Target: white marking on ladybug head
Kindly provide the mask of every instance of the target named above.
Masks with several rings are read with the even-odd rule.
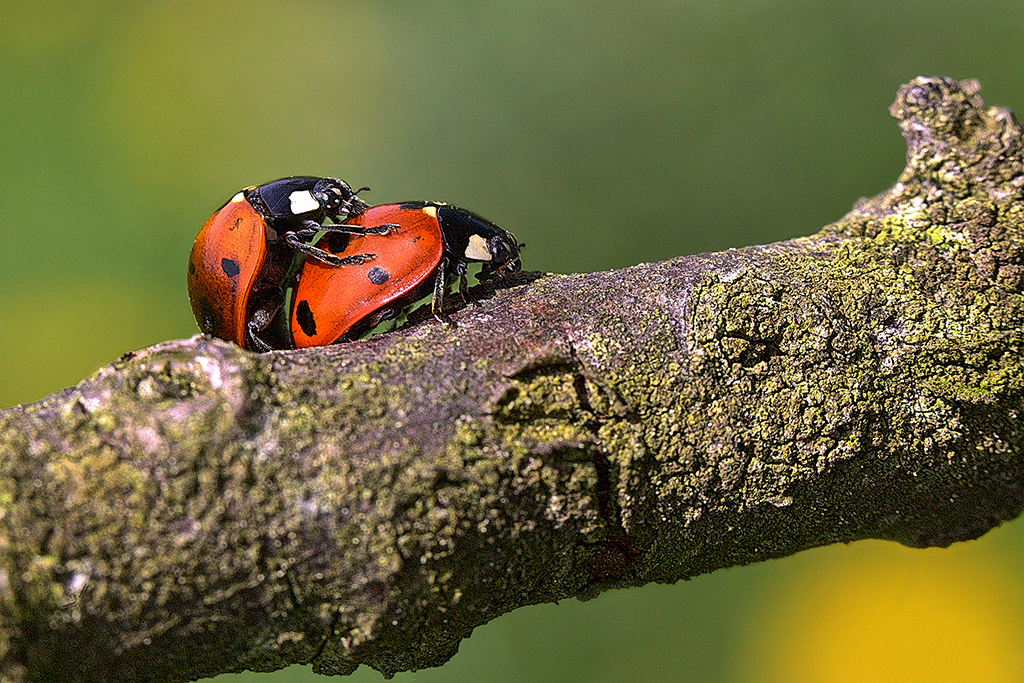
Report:
[[[244,201],[245,197],[244,196],[244,191],[239,191],[230,199],[228,203],[235,203],[239,202]]]
[[[314,212],[320,209],[320,204],[313,196],[311,192],[307,190],[294,191],[289,195],[289,199],[291,212],[295,215],[299,215]]]
[[[469,237],[468,244],[464,255],[466,259],[477,261],[492,261],[492,255],[486,239],[479,235],[474,234]]]
[[[437,220],[437,207],[432,205],[428,205],[421,208],[422,212],[431,217]]]

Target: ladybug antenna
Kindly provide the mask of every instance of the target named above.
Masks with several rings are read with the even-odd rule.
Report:
[[[358,195],[359,194],[365,191],[369,191],[372,189],[369,187],[364,186],[354,191],[354,194]]]

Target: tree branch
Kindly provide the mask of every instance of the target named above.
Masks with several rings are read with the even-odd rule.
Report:
[[[836,542],[879,537],[922,548],[975,538],[1023,509],[1020,419],[1023,255],[1021,127],[1008,111],[983,107],[974,82],[919,78],[901,89],[892,110],[909,144],[908,165],[896,185],[810,238],[583,275],[530,274],[473,292],[484,300],[455,313],[453,329],[428,321],[368,341],[312,350],[256,355],[205,337],[169,342],[126,356],[63,393],[0,413],[0,668],[4,681],[183,681],[230,671],[275,669],[309,661],[320,673],[347,673],[363,662],[386,674],[445,663],[474,627],[520,606],[655,581],[668,582]]]

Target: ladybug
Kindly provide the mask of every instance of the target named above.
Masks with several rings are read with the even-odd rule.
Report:
[[[291,331],[294,347],[301,348],[330,344],[342,338],[353,339],[382,321],[388,319],[432,291],[432,312],[439,321],[448,322],[442,313],[443,302],[453,276],[458,277],[463,298],[467,292],[466,276],[467,262],[484,262],[478,279],[484,280],[520,270],[519,244],[514,235],[468,210],[442,203],[419,201],[374,206],[347,220],[346,224],[369,228],[386,225],[393,226],[387,236],[332,233],[324,236],[316,245],[342,258],[368,250],[378,255],[374,261],[363,261],[345,269],[333,269],[316,260],[306,260],[299,274],[292,300]]]
[[[361,234],[385,234],[388,226],[367,228],[342,224],[343,220],[364,210],[368,207],[344,181],[332,178],[294,176],[242,189],[212,215],[201,228],[191,251],[188,272],[188,290],[193,312],[202,332],[234,342],[246,349],[269,350],[271,345],[257,335],[267,327],[281,305],[283,288],[297,251],[333,268],[363,263],[374,258],[374,253],[352,253],[339,257],[306,243],[319,231]],[[321,225],[330,218],[335,224]]]

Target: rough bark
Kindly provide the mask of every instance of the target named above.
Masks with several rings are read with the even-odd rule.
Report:
[[[476,626],[520,606],[655,581],[668,582],[836,542],[879,537],[922,548],[973,538],[1020,513],[1024,499],[1020,423],[1023,254],[1022,131],[1009,111],[983,107],[974,82],[919,78],[901,89],[892,110],[909,144],[908,165],[896,185],[810,238],[583,275],[527,274],[496,289],[475,288],[476,303],[456,312],[451,329],[428,320],[367,341],[300,352],[253,354],[208,338],[169,342],[128,355],[69,390],[0,414],[0,674],[8,681],[183,681],[241,669],[268,670],[309,662],[321,673],[347,673],[363,662],[385,673],[441,665]]]

